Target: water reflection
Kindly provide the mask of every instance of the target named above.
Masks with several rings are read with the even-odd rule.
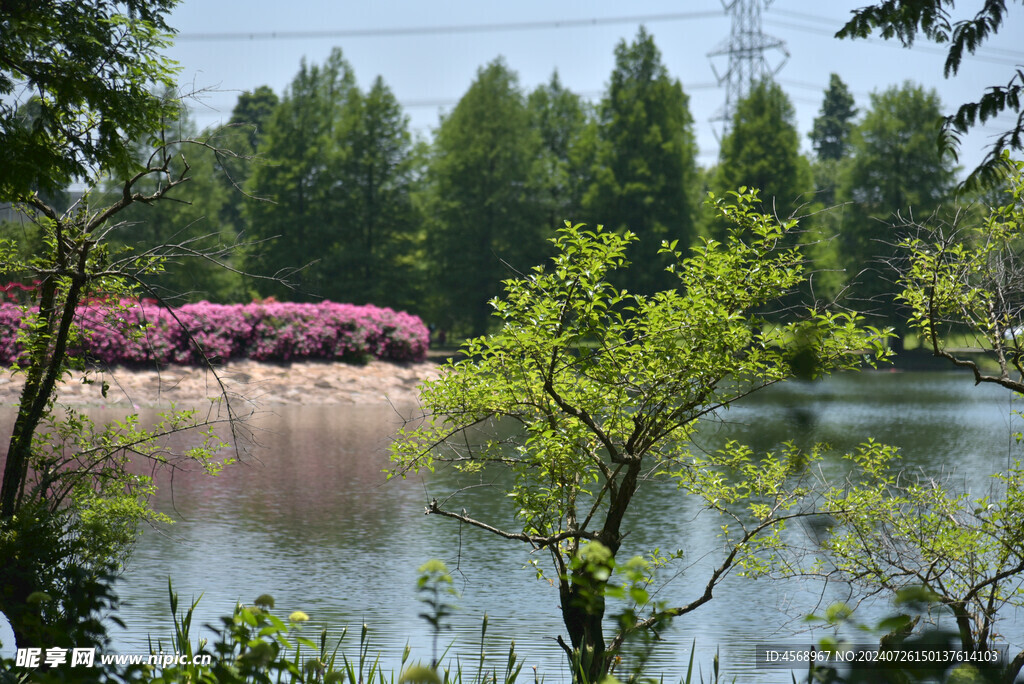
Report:
[[[328,407],[281,408],[258,419],[256,458],[215,478],[184,472],[163,483],[155,506],[179,520],[170,530],[146,530],[120,585],[127,628],[115,637],[119,651],[144,651],[149,637],[168,639],[170,631],[166,593],[168,576],[185,603],[203,593],[197,624],[205,623],[264,592],[273,594],[281,611],[304,610],[314,618],[308,632],[369,624],[373,646],[395,667],[404,644],[411,643],[414,658],[430,658],[429,634],[415,596],[416,567],[431,557],[442,558],[452,570],[463,596],[449,634],[464,661],[475,652],[482,614],[490,615],[488,650],[500,662],[513,638],[522,657],[553,682],[562,676],[562,655],[553,638],[562,632],[555,589],[525,567],[531,557],[525,549],[454,522],[423,516],[425,501],[450,490],[457,477],[451,472],[383,482],[387,443],[402,419],[390,408]],[[937,373],[871,373],[779,386],[735,406],[696,437],[698,448],[716,449],[727,437],[745,441],[759,451],[776,450],[789,440],[804,448],[824,441],[840,452],[870,437],[901,446],[908,467],[954,470],[977,492],[988,486],[987,474],[1005,466],[1012,450],[1009,394],[996,388],[974,387],[966,375]],[[834,597],[807,583],[751,581],[731,576],[708,605],[678,621],[656,651],[651,667],[671,682],[682,676],[694,638],[706,673],[719,645],[724,671],[744,681],[789,681],[786,671],[753,671],[753,644],[766,641],[811,640],[807,635],[792,637],[803,616]],[[623,554],[639,553],[653,547],[687,552],[678,577],[657,595],[677,606],[700,595],[719,532],[719,520],[699,516],[694,501],[681,497],[670,483],[644,482]],[[465,505],[488,519],[511,519],[513,511],[499,481],[480,474],[474,481]],[[1024,626],[1007,620],[1002,631],[1019,644]]]

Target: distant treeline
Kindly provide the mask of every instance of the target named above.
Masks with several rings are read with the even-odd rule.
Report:
[[[685,244],[720,233],[702,203],[709,190],[719,195],[743,186],[760,188],[764,206],[781,216],[804,215],[802,238],[814,263],[813,289],[793,297],[846,297],[861,310],[877,308],[881,322],[900,322],[886,291],[890,283],[884,262],[894,241],[893,215],[928,217],[949,201],[956,177],[952,160],[939,154],[936,141],[942,110],[937,95],[909,82],[875,93],[859,109],[840,77],[833,75],[810,135],[814,156],[802,156],[792,103],[779,85],[769,79],[755,84],[737,107],[717,165],[701,169],[686,87],[668,73],[651,36],[642,28],[633,41],[619,43],[605,96],[594,105],[562,86],[556,72],[548,83],[527,93],[503,58],[483,66],[455,108],[442,117],[432,140],[416,140],[393,93],[379,77],[364,91],[338,48],[323,64],[302,63],[289,88],[280,95],[265,86],[239,96],[229,126],[197,132],[185,116],[167,129],[167,140],[193,138],[205,145],[179,145],[195,180],[174,191],[178,201],[134,206],[112,234],[115,244],[140,252],[171,242],[186,248],[163,251],[166,273],[150,280],[156,294],[175,294],[187,301],[247,302],[258,296],[309,302],[325,299],[406,309],[453,336],[481,333],[490,325],[488,300],[499,293],[501,282],[545,262],[554,230],[566,220],[630,229],[641,238],[629,255],[638,264],[618,284],[644,294],[673,284],[658,251],[663,239]],[[189,259],[188,252],[236,245],[218,259]],[[20,224],[4,230],[31,230]]]

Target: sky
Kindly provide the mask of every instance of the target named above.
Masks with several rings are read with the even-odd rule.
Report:
[[[719,124],[712,121],[723,107],[726,92],[717,83],[713,66],[724,73],[727,57],[708,58],[708,54],[728,43],[731,21],[720,0],[638,0],[628,3],[599,0],[519,0],[513,3],[461,0],[426,3],[421,1],[275,0],[183,0],[170,17],[169,24],[179,32],[167,54],[181,65],[179,79],[186,89],[204,91],[193,105],[193,118],[201,128],[226,122],[239,93],[267,84],[281,96],[304,60],[322,64],[333,47],[340,47],[364,89],[380,74],[404,107],[414,133],[429,139],[443,111],[449,111],[468,88],[480,67],[502,55],[526,92],[549,80],[556,69],[564,86],[596,102],[605,91],[614,63],[614,48],[621,40],[633,40],[641,24],[653,35],[670,75],[680,80],[689,98],[703,167],[717,162]],[[762,14],[762,32],[784,41],[788,57],[775,50],[765,55],[772,66],[780,66],[776,76],[794,104],[804,152],[810,152],[809,131],[833,71],[847,83],[862,113],[870,106],[869,94],[909,80],[937,91],[947,113],[963,102],[978,100],[986,86],[1007,84],[1016,65],[1024,64],[1024,12],[1013,3],[1000,33],[973,56],[966,57],[957,77],[943,78],[944,49],[924,41],[907,50],[894,40],[837,40],[832,36],[865,0],[774,0]],[[1005,115],[964,139],[959,164],[968,169],[980,162],[987,142],[1015,117]],[[966,16],[981,3],[961,1],[956,10]]]

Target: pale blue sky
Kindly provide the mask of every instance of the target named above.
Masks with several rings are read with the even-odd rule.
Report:
[[[556,68],[566,86],[595,101],[603,92],[614,63],[613,50],[618,40],[634,38],[641,18],[662,52],[665,65],[689,93],[703,166],[714,163],[719,148],[711,119],[725,101],[706,55],[729,37],[730,21],[718,0],[612,2],[607,0],[499,3],[463,0],[433,3],[398,0],[359,2],[320,0],[248,0],[183,0],[169,22],[181,33],[170,55],[182,65],[181,81],[193,87],[214,89],[193,112],[200,127],[227,120],[239,92],[265,84],[281,94],[297,71],[301,58],[321,63],[334,46],[340,46],[364,87],[380,74],[406,108],[413,129],[426,137],[437,126],[439,112],[452,106],[464,93],[480,66],[502,54],[527,90],[547,80]],[[831,72],[837,72],[848,84],[862,109],[868,106],[868,93],[910,79],[938,91],[946,108],[978,97],[984,86],[1008,82],[1015,64],[1024,64],[1024,11],[1013,2],[1002,32],[975,56],[967,58],[958,78],[942,78],[944,51],[926,42],[906,51],[895,41],[839,41],[831,37],[851,11],[866,1],[776,0],[764,14],[763,31],[786,41],[790,56],[777,77],[792,98],[805,151],[810,147],[807,137]],[[966,139],[961,158],[962,166],[974,166],[981,158],[986,138],[1000,130],[991,124]],[[558,21],[598,20],[592,25],[553,26]],[[980,3],[960,2],[957,11],[968,12]],[[697,15],[686,19],[657,18],[668,13]],[[487,30],[449,30],[453,27],[489,25]],[[400,33],[397,29],[424,29],[438,26],[438,31]],[[271,32],[289,32],[293,35],[266,37]]]

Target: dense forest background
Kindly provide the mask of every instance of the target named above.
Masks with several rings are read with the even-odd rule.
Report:
[[[165,140],[200,140],[181,152],[194,179],[170,193],[176,201],[131,207],[110,235],[115,247],[139,252],[174,240],[198,251],[224,246],[224,259],[187,259],[185,252],[166,258],[165,273],[151,284],[172,301],[246,302],[261,298],[374,304],[407,310],[453,338],[485,332],[490,322],[488,301],[499,293],[501,281],[527,271],[550,255],[553,232],[566,220],[632,230],[641,238],[629,254],[635,265],[622,285],[635,292],[652,293],[673,283],[658,252],[662,240],[678,240],[680,246],[718,237],[721,230],[703,204],[709,191],[720,195],[744,186],[760,188],[762,205],[782,218],[801,217],[801,238],[813,260],[811,286],[782,304],[793,306],[834,298],[877,315],[876,323],[903,327],[901,314],[891,303],[887,260],[895,251],[897,215],[924,221],[952,204],[957,168],[936,144],[944,110],[936,94],[907,81],[872,94],[869,102],[856,103],[839,75],[833,75],[809,137],[813,154],[804,156],[790,98],[774,80],[758,81],[738,104],[715,167],[701,169],[686,88],[668,73],[652,37],[642,28],[633,41],[619,43],[604,97],[594,105],[562,85],[556,72],[546,84],[527,93],[501,57],[479,68],[474,82],[427,140],[414,138],[400,104],[380,77],[363,90],[339,48],[322,64],[303,63],[285,93],[265,86],[239,96],[228,126],[198,131],[186,114],[166,123]],[[31,223],[14,219],[0,229],[31,248]],[[141,158],[153,141],[139,140],[136,148]]]

